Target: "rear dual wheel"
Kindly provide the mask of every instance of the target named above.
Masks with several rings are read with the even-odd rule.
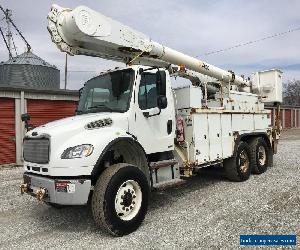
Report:
[[[251,157],[250,155],[251,153],[249,145],[245,142],[241,141],[238,145],[237,147],[236,154],[230,158],[224,160],[224,165],[226,176],[229,180],[236,181],[245,181],[250,178],[251,168]]]
[[[236,153],[233,157],[224,160],[224,166],[226,175],[229,180],[236,181],[245,181],[249,178],[251,173],[257,174],[261,174],[265,172],[267,168],[272,166],[273,162],[273,154],[272,149],[266,142],[262,137],[257,137],[250,140],[249,143],[242,141],[238,144],[237,148]]]
[[[253,139],[249,142],[249,144],[251,151],[250,158],[251,156],[251,164],[252,162],[251,169],[252,173],[256,174],[260,174],[264,173],[267,169],[268,167],[272,167],[273,163],[273,154],[272,149],[271,147],[267,145],[266,141],[262,138],[258,137]]]

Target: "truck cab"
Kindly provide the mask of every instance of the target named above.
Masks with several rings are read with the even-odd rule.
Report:
[[[26,171],[35,173],[62,176],[88,175],[106,146],[113,141],[124,137],[132,139],[141,146],[147,155],[174,150],[175,114],[174,104],[169,74],[167,70],[138,66],[106,72],[87,81],[81,92],[79,101],[75,116],[49,123],[28,132],[25,137],[24,154]],[[47,138],[49,145],[49,150],[42,160],[41,157],[28,148],[40,142],[36,138]],[[40,171],[36,171],[31,166],[41,163]],[[43,146],[39,150],[44,150]]]

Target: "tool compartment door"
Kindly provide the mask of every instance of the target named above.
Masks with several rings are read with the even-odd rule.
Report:
[[[209,151],[210,161],[213,161],[218,160],[222,158],[222,149],[221,130],[221,114],[208,114],[208,122],[209,142]]]
[[[195,114],[194,113],[193,118],[194,139],[195,147],[194,152],[196,161],[200,164],[206,163],[209,162],[209,142],[208,125],[208,121],[207,114]]]
[[[233,155],[233,151],[234,143],[232,130],[231,119],[231,114],[222,114],[221,117],[222,135],[222,150],[223,156],[222,154],[223,159],[230,157]]]

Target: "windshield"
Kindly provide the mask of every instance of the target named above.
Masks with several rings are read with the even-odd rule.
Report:
[[[124,112],[128,111],[131,94],[132,85],[134,77],[134,71],[131,69],[125,69],[127,70],[117,71],[109,73],[95,77],[86,82],[85,86],[83,89],[79,102],[77,110],[77,114],[89,113],[96,112]]]

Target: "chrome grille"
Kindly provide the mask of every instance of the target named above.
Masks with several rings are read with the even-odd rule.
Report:
[[[41,138],[37,139],[27,138],[24,140],[23,147],[23,156],[25,161],[42,164],[48,163],[49,161],[49,150],[50,142],[48,138]]]

